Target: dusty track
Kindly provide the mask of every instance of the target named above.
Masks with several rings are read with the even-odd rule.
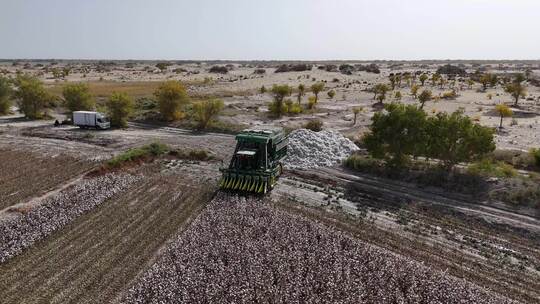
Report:
[[[7,263],[0,266],[0,297],[3,303],[107,303],[114,302],[119,295],[141,270],[145,269],[166,241],[177,233],[199,211],[211,197],[213,192],[211,187],[200,188],[176,175],[158,175],[146,178],[124,194],[119,195],[90,212]]]

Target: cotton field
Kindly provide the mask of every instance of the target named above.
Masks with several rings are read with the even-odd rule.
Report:
[[[441,272],[431,270],[417,262],[364,243],[334,229],[298,216],[286,213],[254,198],[242,198],[219,195],[186,231],[177,238],[151,268],[141,276],[123,299],[124,303],[250,303],[254,302],[273,303],[513,303],[491,292]]]
[[[117,193],[125,189],[131,184],[140,179],[136,176],[127,174],[108,174],[98,177],[84,180],[78,184],[46,199],[37,206],[30,209],[26,212],[21,213],[14,217],[0,221],[0,263],[5,261],[19,253],[25,248],[30,246],[37,241],[45,237],[51,233],[63,227],[77,217],[100,204]]]

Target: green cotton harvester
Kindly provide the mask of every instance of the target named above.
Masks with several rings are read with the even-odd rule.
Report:
[[[234,154],[228,167],[219,169],[222,173],[222,178],[219,185],[221,189],[243,192],[248,192],[264,194],[271,190],[275,185],[282,172],[282,165],[280,161],[286,156],[288,140],[282,128],[265,128],[263,129],[252,129],[244,130],[236,136],[237,145]]]

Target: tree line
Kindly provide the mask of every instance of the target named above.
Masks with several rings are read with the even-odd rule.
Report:
[[[368,134],[364,136],[363,142],[372,157],[385,160],[389,166],[398,167],[406,166],[410,160],[422,157],[428,160],[436,160],[442,165],[449,170],[459,163],[472,161],[480,159],[495,149],[493,129],[476,124],[460,110],[450,114],[441,112],[433,116],[428,116],[424,110],[414,105],[405,105],[398,102],[384,105],[384,110],[375,114]]]
[[[173,121],[183,119],[189,110],[199,129],[205,129],[210,126],[212,122],[224,107],[223,101],[215,99],[192,101],[184,85],[178,81],[165,81],[155,90],[154,95],[161,118],[166,121]],[[0,76],[0,114],[4,115],[9,113],[14,99],[20,112],[30,119],[45,118],[47,109],[54,107],[58,98],[50,94],[39,79],[30,75],[20,74],[12,80]],[[89,111],[96,110],[98,106],[91,92],[89,85],[85,83],[75,83],[64,86],[62,92],[62,104],[66,109],[69,116],[75,111]],[[127,127],[127,120],[134,112],[135,104],[132,98],[124,92],[113,92],[104,105],[104,111],[108,114],[112,126],[119,127]]]

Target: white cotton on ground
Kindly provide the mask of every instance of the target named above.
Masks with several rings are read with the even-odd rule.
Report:
[[[287,156],[283,162],[285,167],[294,169],[301,168],[328,167],[339,163],[346,158],[359,149],[353,142],[345,137],[337,131],[324,130],[319,132],[315,132],[307,129],[297,129],[290,133],[289,138],[289,142]]]

